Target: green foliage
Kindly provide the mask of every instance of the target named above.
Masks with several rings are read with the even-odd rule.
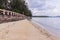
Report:
[[[8,1],[9,0],[0,0],[0,9],[5,9],[17,12],[23,14],[27,16],[32,16],[31,12],[28,8],[26,2],[23,0],[10,0],[10,4]]]
[[[8,1],[6,0],[0,0],[0,8],[3,9],[7,9],[7,7]]]

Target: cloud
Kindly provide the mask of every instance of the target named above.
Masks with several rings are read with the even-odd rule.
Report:
[[[37,0],[39,1],[35,0],[27,0],[26,2],[28,3],[29,7],[31,10],[33,15],[42,15],[42,14],[45,13],[40,10],[45,10],[45,6],[44,8],[45,4],[45,1],[43,0]],[[41,14],[40,14],[40,13],[41,13]]]
[[[60,4],[59,6],[60,2],[60,0],[50,0],[46,1],[46,8],[48,9],[45,10],[47,14],[51,16],[51,15],[54,16],[59,16],[60,14],[60,10],[59,12],[60,8]]]
[[[59,17],[60,13],[60,0],[27,0],[29,7],[32,11],[32,14],[35,15],[46,15],[53,16],[57,16],[58,15]]]
[[[36,8],[32,9],[34,8],[31,9],[33,16],[37,15],[35,16],[39,15],[38,16],[44,15],[43,16],[48,14],[44,12],[46,11],[44,11],[40,10],[42,11],[38,10],[38,8]]]

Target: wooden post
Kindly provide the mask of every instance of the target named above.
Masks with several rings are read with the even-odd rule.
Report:
[[[5,13],[6,17],[8,14],[8,12],[6,10]]]
[[[9,16],[11,16],[11,12],[9,12]]]
[[[0,10],[0,15],[4,16],[3,15],[3,12],[4,11]]]

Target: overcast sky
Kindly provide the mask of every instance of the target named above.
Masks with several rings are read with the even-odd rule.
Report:
[[[54,16],[58,16],[56,15],[60,16],[60,0],[26,0],[28,3],[29,7],[32,12],[33,15],[45,15]]]

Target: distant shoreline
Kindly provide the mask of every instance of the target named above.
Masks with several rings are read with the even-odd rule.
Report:
[[[47,18],[60,18],[60,16],[33,16],[31,17],[36,17]]]

